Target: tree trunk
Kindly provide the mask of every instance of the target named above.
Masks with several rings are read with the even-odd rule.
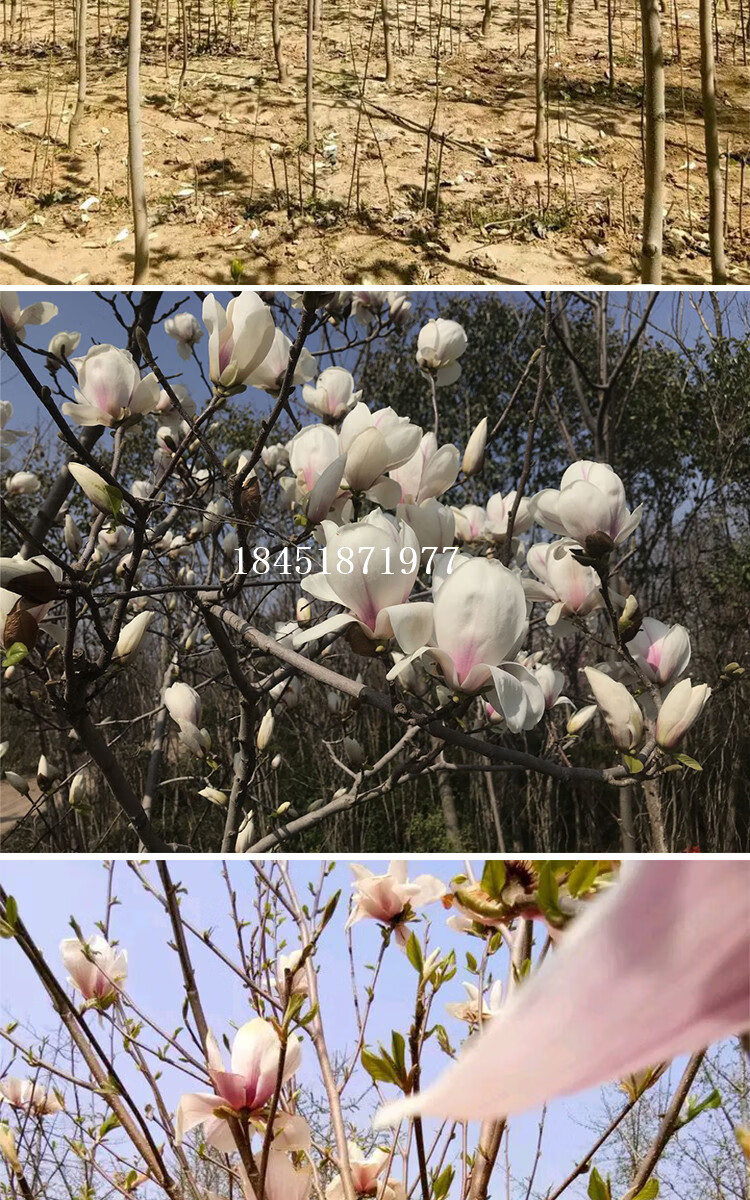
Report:
[[[492,12],[492,0],[484,0],[484,4],[483,17],[481,31],[483,37],[487,37],[489,34],[491,26]]]
[[[385,69],[385,83],[390,86],[393,82],[394,76],[394,70],[391,29],[389,5],[389,0],[381,0],[381,5],[384,45]]]
[[[126,95],[127,108],[129,165],[132,210],[134,226],[135,250],[133,284],[143,282],[147,275],[149,263],[148,230],[148,221],[144,174],[140,102],[141,0],[129,0],[127,76]]]
[[[314,103],[314,80],[313,63],[315,8],[316,0],[308,0],[307,13],[306,52],[306,132],[308,147],[311,153],[315,154],[315,126]]]
[[[714,45],[712,35],[712,12],[710,0],[699,0],[699,15],[701,63],[701,84],[709,198],[709,235],[713,283],[721,285],[727,282],[724,242],[724,192],[720,160],[716,97]]]
[[[575,0],[568,0],[567,9],[566,34],[568,37],[572,37],[575,32]]]
[[[664,192],[665,138],[665,87],[660,15],[658,0],[640,0],[641,9],[645,92],[644,202],[641,265],[641,282],[661,284]]]
[[[281,0],[272,0],[272,37],[279,84],[284,85],[287,80],[287,68],[283,53],[283,49],[281,27]]]
[[[87,51],[86,47],[87,29],[87,0],[78,0],[77,11],[77,63],[78,83],[76,107],[70,122],[68,136],[68,147],[70,151],[74,150],[78,143],[80,127],[85,112],[87,88]]]
[[[547,125],[545,86],[545,73],[546,57],[545,0],[535,0],[536,25],[535,36],[535,107],[536,115],[533,148],[535,162],[540,162],[544,161],[546,143]]]

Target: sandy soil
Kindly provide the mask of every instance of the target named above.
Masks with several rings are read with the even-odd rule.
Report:
[[[179,93],[180,55],[173,1],[170,71],[165,76],[163,24],[145,30],[142,86],[153,283],[227,283],[239,259],[244,283],[350,284],[363,281],[412,284],[627,283],[637,279],[641,203],[641,71],[633,6],[618,12],[615,27],[615,88],[607,82],[606,5],[580,4],[575,38],[564,37],[564,6],[553,8],[550,53],[550,169],[533,161],[533,5],[522,0],[520,30],[513,5],[495,13],[490,37],[480,38],[481,6],[445,2],[440,61],[435,58],[438,0],[419,0],[416,25],[414,3],[392,0],[397,57],[395,83],[385,87],[380,26],[375,31],[366,84],[366,111],[360,115],[359,83],[364,71],[373,6],[323,0],[322,32],[316,39],[316,165],[305,143],[303,8],[285,3],[284,32],[290,82],[282,88],[275,80],[268,0],[233,5],[233,32],[228,44],[226,0],[219,8],[219,38],[207,46],[208,1],[186,0],[197,46],[198,12],[204,52],[193,56]],[[76,96],[70,6],[57,12],[53,46],[50,0],[28,0],[19,37],[2,47],[0,143],[0,282],[130,283],[133,247],[127,198],[123,4],[119,0],[90,7],[89,102],[76,152],[67,152],[67,129]],[[697,52],[697,0],[677,10],[683,63],[677,62],[674,11],[664,16],[665,47],[668,57],[668,142],[665,282],[708,282],[704,154]],[[720,144],[730,146],[727,245],[733,282],[750,282],[750,210],[749,165],[740,207],[740,158],[750,159],[750,78],[731,0],[731,13],[720,3]],[[434,180],[423,208],[427,128],[434,113],[436,68],[441,86],[434,130],[445,135],[440,174],[440,217],[434,218]],[[439,143],[431,140],[433,177]]]

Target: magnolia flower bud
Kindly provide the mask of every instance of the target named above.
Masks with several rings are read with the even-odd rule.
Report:
[[[343,746],[344,758],[352,768],[357,769],[362,766],[365,760],[365,751],[359,742],[355,739],[347,736],[343,740]]]
[[[273,713],[269,708],[264,715],[260,723],[256,740],[257,749],[262,752],[266,749],[272,738],[274,726],[274,718]]]
[[[37,771],[37,784],[43,792],[52,782],[58,778],[58,774],[55,768],[50,765],[45,755],[43,753],[39,759]]]
[[[60,367],[56,359],[69,357],[77,348],[82,336],[79,332],[71,332],[61,331],[53,336],[48,345],[48,354],[55,357],[48,358],[47,363],[48,369],[54,372]]]
[[[692,685],[691,679],[687,678],[682,680],[673,687],[664,700],[657,718],[655,733],[657,743],[664,749],[670,750],[675,748],[688,730],[698,718],[712,690],[707,684]]]
[[[3,777],[11,786],[21,794],[25,796],[29,796],[29,785],[26,779],[22,776],[12,771],[4,771]]]
[[[622,643],[629,643],[637,636],[642,624],[643,618],[637,598],[631,593],[627,598],[618,622],[618,627]]]
[[[255,839],[255,829],[253,812],[249,812],[243,820],[239,828],[235,846],[235,852],[239,854],[245,853],[253,844]]]
[[[310,601],[305,595],[298,598],[296,606],[296,618],[297,622],[300,626],[308,624],[312,618],[312,606]]]
[[[113,653],[113,658],[117,660],[123,660],[132,656],[139,650],[147,630],[156,614],[150,610],[145,610],[135,617],[122,628]]]
[[[632,750],[639,743],[643,730],[643,716],[636,702],[626,687],[601,671],[590,667],[585,667],[585,674],[598,705],[601,710],[617,748],[624,751]]]
[[[482,469],[487,436],[488,417],[484,417],[474,429],[465,450],[462,462],[462,468],[465,475],[470,476],[477,474]]]
[[[566,727],[567,733],[572,736],[580,733],[590,722],[594,716],[597,710],[597,705],[593,704],[582,707],[569,718]]]
[[[37,476],[31,472],[21,471],[9,476],[6,480],[6,489],[9,494],[14,495],[32,495],[39,491],[41,487],[41,483]]]
[[[277,753],[273,758],[271,762],[271,767],[273,771],[277,770],[280,766],[282,761],[282,757],[280,753]]]
[[[306,514],[308,521],[311,525],[316,525],[325,519],[334,503],[338,494],[345,467],[348,469],[348,460],[345,454],[336,459],[321,473],[311,491],[306,508]],[[350,485],[354,487],[349,478]]]
[[[204,797],[218,807],[225,807],[228,803],[228,798],[226,793],[209,785],[208,785],[197,793]]]
[[[81,534],[72,515],[68,512],[65,517],[63,537],[66,547],[71,554],[78,554],[83,544]]]
[[[67,464],[69,471],[94,506],[105,515],[117,517],[121,507],[123,498],[122,493],[116,486],[108,484],[98,473],[81,463],[71,462]]]
[[[86,780],[83,772],[79,771],[70,782],[68,792],[68,800],[70,805],[74,806],[83,799],[86,789]]]
[[[15,1137],[13,1132],[7,1123],[1,1121],[0,1126],[0,1153],[4,1159],[8,1162],[14,1172],[20,1175],[22,1170],[16,1147]]]

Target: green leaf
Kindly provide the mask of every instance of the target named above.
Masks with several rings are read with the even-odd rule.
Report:
[[[101,1141],[108,1133],[120,1125],[119,1119],[115,1113],[109,1113],[105,1118],[100,1126],[98,1136]]]
[[[21,662],[29,653],[28,647],[23,643],[18,641],[11,644],[4,656],[2,662],[3,667],[7,667],[14,666]]]
[[[398,1032],[392,1032],[392,1054],[394,1063],[400,1080],[405,1080],[407,1072],[406,1070],[405,1049],[405,1040],[402,1034]]]
[[[623,754],[623,761],[630,774],[635,775],[640,774],[644,769],[644,763],[636,757],[628,754]]]
[[[421,946],[415,933],[413,931],[410,935],[406,945],[406,954],[408,960],[420,976],[423,970],[424,960]]]
[[[398,1083],[398,1079],[394,1075],[393,1067],[385,1059],[373,1054],[367,1050],[363,1050],[361,1054],[361,1063],[374,1082]]]
[[[432,1188],[432,1194],[433,1200],[443,1200],[449,1193],[454,1177],[454,1169],[452,1165],[448,1165],[439,1175],[433,1175]]]
[[[484,891],[494,900],[501,900],[507,877],[507,870],[504,862],[499,859],[490,859],[486,861],[481,879],[481,885]]]
[[[116,521],[122,506],[123,498],[122,492],[116,487],[109,484],[105,484],[105,489],[111,506],[112,516]]]
[[[18,910],[17,903],[12,895],[9,895],[6,900],[4,918],[8,925],[15,930],[18,919]]]
[[[591,1171],[589,1178],[587,1193],[590,1200],[611,1200],[611,1189],[609,1179],[605,1182],[595,1166]]]
[[[336,910],[341,894],[340,888],[328,902],[324,911],[320,928],[321,932],[325,928],[332,918]]]
[[[677,762],[690,769],[695,771],[702,772],[703,769],[700,763],[686,753],[679,753],[674,756]]]
[[[658,1179],[652,1177],[636,1195],[631,1200],[654,1200],[659,1195],[660,1187]]]
[[[471,973],[476,974],[478,970],[478,966],[476,957],[472,953],[467,951],[466,954],[466,962],[467,968]]]
[[[588,891],[594,883],[599,873],[599,861],[581,860],[574,866],[569,875],[567,881],[568,892],[572,897],[576,897]]]
[[[559,908],[559,890],[555,872],[557,864],[545,862],[540,872],[537,893],[537,899],[540,907],[545,915],[553,920],[562,918],[562,914]]]
[[[715,1087],[701,1102],[691,1097],[688,1102],[686,1115],[681,1122],[681,1127],[687,1124],[699,1116],[706,1111],[719,1108],[722,1102],[721,1095]]]

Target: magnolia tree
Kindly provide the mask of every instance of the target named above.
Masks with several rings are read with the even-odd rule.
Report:
[[[51,844],[87,849],[130,845],[125,822],[146,850],[195,847],[204,825],[210,850],[269,851],[296,834],[307,834],[416,780],[433,777],[449,790],[452,769],[484,772],[493,806],[492,772],[515,770],[593,786],[605,799],[623,789],[642,798],[652,849],[668,847],[660,789],[665,773],[700,770],[700,715],[713,694],[743,673],[735,662],[710,682],[690,677],[690,630],[643,612],[622,571],[638,537],[642,510],[608,463],[578,459],[535,495],[527,489],[539,416],[550,389],[547,348],[555,318],[548,298],[540,338],[521,377],[538,381],[516,479],[501,481],[483,474],[510,405],[483,415],[461,446],[441,442],[441,408],[453,402],[471,330],[438,315],[424,323],[401,368],[426,397],[427,429],[388,407],[370,409],[363,352],[380,339],[403,340],[411,305],[403,294],[370,292],[259,295],[243,290],[224,305],[213,294],[203,298],[202,322],[181,303],[160,312],[158,293],[145,293],[128,322],[112,300],[126,344],[93,344],[85,331],[56,332],[45,349],[34,345],[33,327],[58,321],[53,303],[22,306],[14,292],[2,297],[2,341],[24,403],[33,395],[56,430],[65,460],[57,468],[41,455],[43,440],[16,432],[12,400],[2,400],[5,552],[0,568],[5,707],[40,741],[36,788],[21,763],[28,746],[8,730],[4,779],[31,798]],[[324,795],[294,776],[279,740],[295,713],[303,715],[294,736],[314,743],[331,770]],[[100,805],[106,788],[118,809],[94,836],[85,814]],[[381,731],[374,754],[357,734],[368,710]],[[487,492],[485,503],[451,503],[468,481]],[[201,815],[188,826],[172,795],[191,797]],[[572,679],[561,670],[573,645],[584,670]],[[193,396],[178,375],[189,366],[202,391]],[[149,340],[167,334],[157,362]],[[589,751],[603,732],[603,753]]]
[[[740,1125],[732,1087],[713,1082],[718,1062],[739,1080],[726,1055],[706,1058],[705,1046],[750,1028],[750,868],[747,863],[684,858],[618,866],[615,862],[489,860],[479,874],[411,874],[405,861],[352,866],[351,902],[342,899],[343,864],[253,860],[248,866],[199,864],[185,887],[165,861],[107,863],[103,907],[87,898],[85,926],[44,909],[41,929],[24,920],[25,902],[0,888],[4,963],[17,980],[4,994],[13,1020],[0,1031],[4,1049],[0,1143],[10,1195],[57,1197],[66,1194],[291,1200],[484,1198],[498,1191],[494,1173],[501,1154],[522,1195],[534,1195],[535,1180],[557,1199],[587,1173],[591,1200],[658,1196],[661,1158],[669,1151],[665,1180],[678,1195],[693,1163],[682,1151],[686,1128],[700,1123],[704,1137],[729,1123],[730,1143],[720,1178],[739,1170],[750,1133]],[[515,1113],[605,1081],[619,1081],[614,1116],[578,1158],[568,1142],[565,1175],[556,1181],[547,1164],[543,1113],[535,1155],[516,1167],[510,1133]],[[649,1103],[649,1092],[661,1080],[664,1114],[632,1166],[622,1193],[613,1190],[604,1167],[611,1139]],[[28,1014],[45,994],[59,1024],[39,1040],[28,1033]]]

